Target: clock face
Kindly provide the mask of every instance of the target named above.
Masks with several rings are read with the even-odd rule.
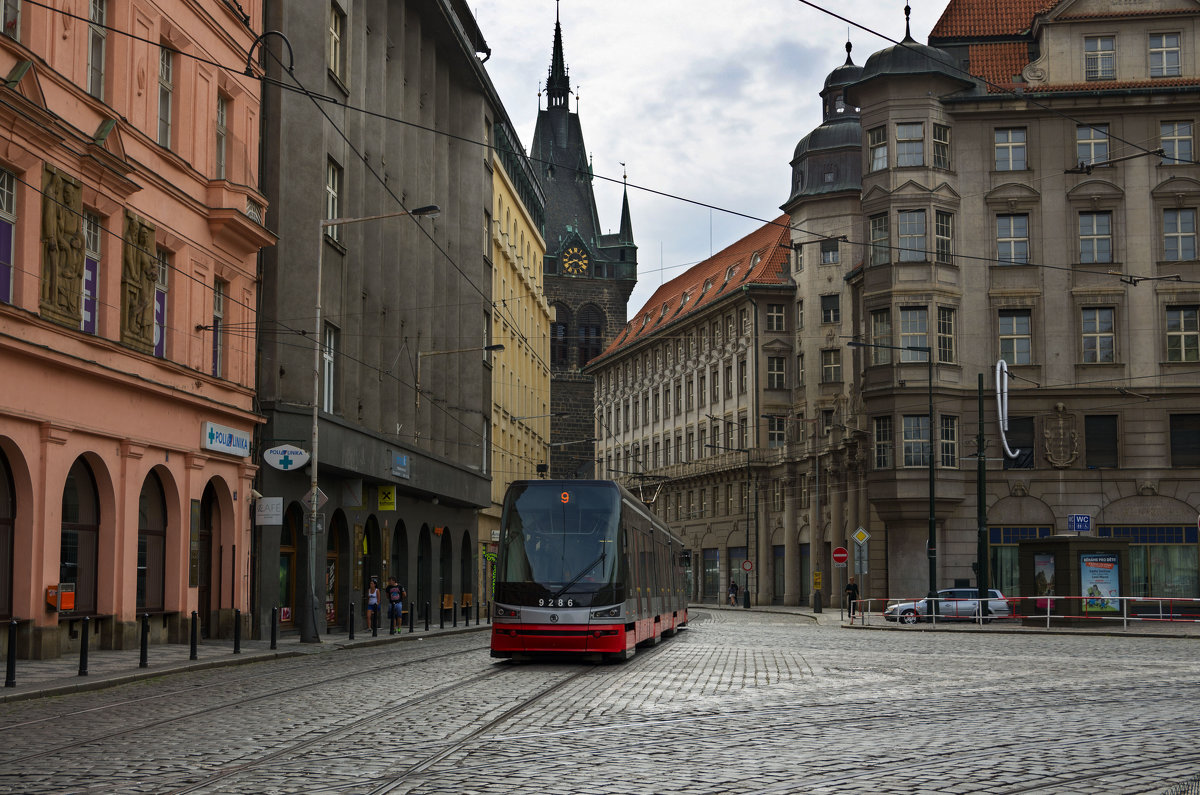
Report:
[[[588,255],[580,246],[571,246],[562,253],[562,266],[565,273],[576,275],[586,273],[588,265]]]

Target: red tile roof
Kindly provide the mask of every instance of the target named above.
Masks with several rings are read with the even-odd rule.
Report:
[[[630,320],[611,345],[598,357],[592,360],[592,365],[640,340],[647,338],[680,320],[694,314],[748,284],[782,285],[788,282],[788,257],[790,237],[790,217],[784,214],[661,286],[638,312],[630,314]],[[757,254],[758,260],[751,268]]]
[[[931,32],[930,40],[950,38],[1017,35],[1031,28],[1034,17],[1051,9],[1058,4],[1058,0],[951,0]]]
[[[1181,77],[1177,78],[1165,78],[1124,81],[1093,81],[1064,84],[1042,85],[1025,85],[1025,93],[1066,92],[1104,92],[1141,89],[1149,88],[1153,89],[1187,87],[1195,87],[1200,86],[1200,78],[1192,77]]]
[[[1024,42],[1005,42],[1001,43],[971,44],[969,48],[970,73],[987,81],[989,93],[1009,91],[1014,87],[1014,76],[1019,76],[1028,62],[1028,45]]]

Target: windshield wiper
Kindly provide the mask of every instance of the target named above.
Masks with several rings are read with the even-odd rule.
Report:
[[[598,558],[597,558],[549,598],[552,600],[556,599],[574,585],[600,563],[606,558],[606,551],[602,551]]]

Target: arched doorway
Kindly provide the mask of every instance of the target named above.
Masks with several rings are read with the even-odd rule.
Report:
[[[462,536],[460,558],[460,589],[463,597],[458,604],[469,606],[474,603],[475,594],[477,590],[475,576],[475,563],[476,551],[472,543],[469,530],[464,532]]]
[[[452,534],[449,528],[443,528],[440,538],[440,544],[438,588],[438,604],[444,608],[448,595],[451,606],[457,601],[453,598],[455,591],[454,583]]]
[[[15,491],[11,473],[5,453],[0,450],[0,619],[10,619],[12,615],[14,521],[15,513]]]
[[[166,506],[163,487],[158,475],[152,471],[145,478],[139,499],[136,597],[138,612],[161,612],[164,608],[166,517]]]
[[[350,578],[350,540],[347,520],[344,513],[339,509],[334,514],[327,535],[325,599],[327,627],[344,626],[351,602],[349,590]]]
[[[278,587],[277,603],[279,607],[279,618],[280,624],[290,628],[295,626],[296,616],[295,590],[297,567],[297,554],[296,541],[301,538],[304,518],[302,508],[296,503],[292,503],[286,512],[280,534],[279,552]]]
[[[375,579],[382,587],[382,551],[381,538],[378,521],[374,516],[370,516],[367,521],[364,532],[363,585],[363,593],[367,591],[371,579]]]
[[[75,616],[96,614],[97,596],[99,522],[99,502],[94,474],[86,461],[81,456],[72,465],[63,489],[62,508],[62,526],[60,546],[60,583],[73,584],[75,589]]]
[[[408,569],[409,557],[407,534],[406,528],[402,520],[398,520],[393,530],[391,549],[391,561],[390,574],[397,578],[398,583],[407,590],[409,573]]]
[[[417,588],[415,592],[417,596],[419,615],[423,620],[426,616],[426,605],[434,605],[434,600],[430,575],[432,563],[432,548],[431,534],[428,525],[422,525],[418,546],[417,577]]]

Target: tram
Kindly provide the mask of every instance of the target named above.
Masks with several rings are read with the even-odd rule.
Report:
[[[652,645],[686,627],[688,620],[687,593],[682,563],[684,544],[630,492],[613,481],[529,480],[512,482],[506,493],[502,516],[492,612],[491,656],[499,658],[526,658],[541,654],[580,655],[609,660],[629,659],[638,645]]]

